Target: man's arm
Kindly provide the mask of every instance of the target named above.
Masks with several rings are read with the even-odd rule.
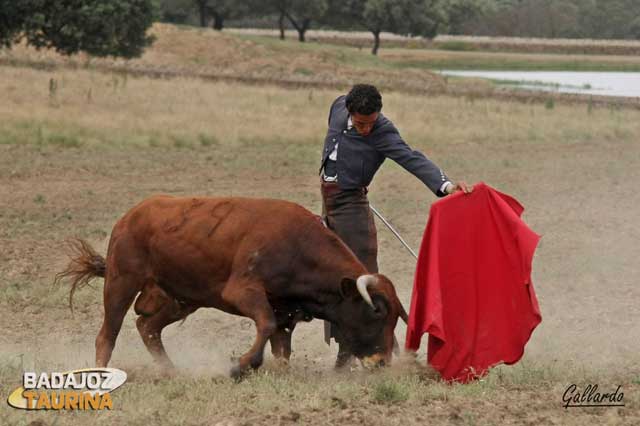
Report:
[[[412,150],[402,139],[398,133],[396,131],[385,133],[376,139],[375,146],[378,151],[386,157],[392,159],[423,182],[436,196],[442,197],[448,194],[450,189],[455,188],[446,175],[439,167],[420,152]]]
[[[386,157],[392,159],[423,182],[436,196],[441,197],[459,191],[469,193],[473,191],[473,187],[467,184],[463,181],[452,183],[443,171],[423,154],[421,152],[412,150],[403,140],[396,129],[392,127],[392,131],[384,134],[380,137],[376,139],[376,149]]]

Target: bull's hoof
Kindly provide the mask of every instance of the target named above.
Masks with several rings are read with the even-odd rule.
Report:
[[[289,359],[282,357],[277,357],[276,359],[275,357],[275,362],[278,367],[284,368],[288,368],[289,366]]]
[[[246,369],[242,369],[239,364],[234,366],[233,366],[230,371],[230,377],[236,381],[237,382],[239,382],[243,380],[247,375],[247,371]]]
[[[173,378],[177,376],[178,374],[178,370],[173,366],[160,366],[160,375],[165,378]]]
[[[351,353],[347,352],[339,352],[334,366],[335,370],[348,370],[355,366],[355,357]]]

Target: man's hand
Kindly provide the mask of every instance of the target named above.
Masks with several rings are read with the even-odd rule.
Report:
[[[452,194],[458,191],[462,191],[466,194],[470,193],[474,190],[472,185],[467,185],[465,181],[459,181],[454,184],[448,185],[446,189],[447,194]]]

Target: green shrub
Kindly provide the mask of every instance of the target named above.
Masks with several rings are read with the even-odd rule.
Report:
[[[555,102],[553,98],[548,98],[545,102],[545,108],[549,110],[553,110],[555,107]]]
[[[215,136],[208,135],[204,134],[201,133],[198,138],[199,138],[200,144],[205,147],[206,147],[219,144],[219,142]]]
[[[374,402],[386,404],[393,404],[405,401],[409,398],[409,392],[407,388],[397,381],[385,380],[375,385],[373,393]]]
[[[73,135],[61,134],[54,133],[48,136],[47,141],[50,144],[59,146],[64,147],[81,147],[81,142],[79,138]]]
[[[472,44],[462,41],[448,41],[446,42],[438,42],[436,45],[437,48],[441,50],[458,51],[472,51],[476,49]]]

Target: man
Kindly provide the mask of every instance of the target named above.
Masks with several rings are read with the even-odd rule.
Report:
[[[412,150],[403,140],[392,122],[381,114],[382,98],[378,90],[372,85],[356,84],[347,95],[338,97],[331,106],[328,121],[328,131],[325,139],[320,170],[323,205],[323,217],[327,226],[335,232],[356,255],[371,273],[378,273],[377,254],[377,235],[374,221],[367,198],[367,187],[386,158],[391,158],[419,179],[434,193],[440,197],[459,191],[469,193],[473,189],[463,181],[452,183],[442,170],[420,152]],[[340,344],[339,331],[325,322],[325,337],[328,344],[332,336],[340,345],[336,367],[343,367],[352,357],[349,349]]]

